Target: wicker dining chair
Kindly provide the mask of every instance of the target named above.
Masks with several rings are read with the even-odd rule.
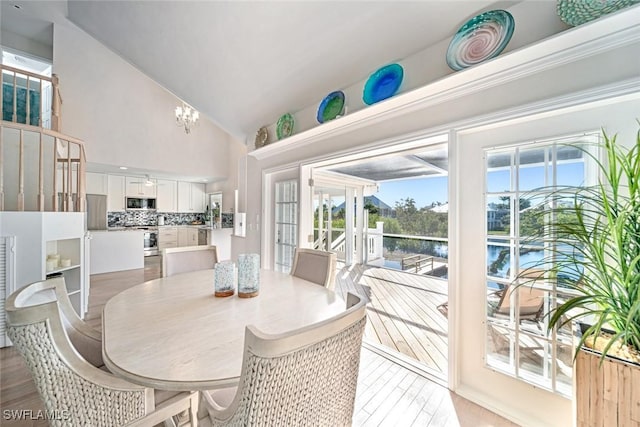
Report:
[[[336,254],[332,252],[318,250],[305,248],[296,248],[294,258],[293,265],[291,271],[291,275],[298,277],[323,286],[329,289],[333,290],[335,285]]]
[[[186,246],[188,247],[166,248],[162,250],[162,277],[167,277],[182,273],[213,268],[218,261],[217,250],[216,246]]]
[[[47,413],[53,416],[49,421],[52,426],[152,426],[164,422],[168,425],[173,425],[173,416],[188,413],[191,425],[196,425],[197,393],[180,393],[159,391],[131,383],[99,369],[89,363],[74,349],[63,324],[60,302],[53,291],[54,285],[45,281],[25,286],[8,297],[5,304],[7,319],[7,333],[17,351],[22,355],[31,373]]]
[[[346,311],[324,321],[287,333],[276,335],[268,335],[251,326],[246,327],[244,353],[241,377],[234,396],[227,407],[223,407],[215,392],[202,392],[199,426],[214,426],[277,425],[300,426],[312,425],[345,426],[350,425],[352,421],[363,333],[366,320],[365,301],[352,294],[348,294]]]
[[[94,366],[100,368],[104,366],[102,355],[102,333],[90,326],[80,318],[73,307],[69,298],[64,277],[56,277],[39,283],[38,286],[43,294],[48,292],[47,289],[51,289],[55,294],[53,298],[57,299],[63,325],[68,336],[74,348],[79,352],[82,357]]]

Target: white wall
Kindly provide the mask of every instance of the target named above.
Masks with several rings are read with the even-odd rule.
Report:
[[[245,146],[242,144],[234,143],[229,145],[229,149],[227,153],[226,161],[228,165],[229,171],[228,176],[226,180],[207,184],[206,189],[206,193],[222,192],[223,199],[222,206],[222,212],[229,213],[233,211],[234,205],[234,201],[235,189],[237,189],[239,184],[239,171],[238,165],[246,155],[247,151]]]
[[[0,33],[0,42],[3,46],[34,55],[46,59],[52,60],[52,46],[43,44],[10,31],[2,30]],[[49,31],[52,32],[53,24]]]
[[[181,103],[177,98],[84,32],[68,22],[54,26],[54,72],[59,75],[62,101],[62,132],[83,139],[86,144],[87,161],[91,162],[161,171],[172,174],[191,176],[211,176],[226,178],[235,172],[235,166],[229,162],[231,146],[242,144],[201,115],[200,124],[188,135],[175,124],[174,108]]]

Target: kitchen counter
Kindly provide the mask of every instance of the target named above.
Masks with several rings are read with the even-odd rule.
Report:
[[[165,228],[180,227],[188,227],[202,229],[211,229],[211,226],[194,224],[188,224],[174,225],[166,224],[162,226],[158,226],[159,229]]]
[[[144,243],[143,236],[144,230],[129,228],[115,229],[90,231],[91,236],[90,249],[90,274],[96,274],[134,269],[144,268]]]

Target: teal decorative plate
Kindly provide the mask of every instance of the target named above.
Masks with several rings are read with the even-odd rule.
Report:
[[[334,119],[343,112],[345,101],[345,94],[341,91],[333,91],[323,99],[320,104],[317,113],[317,120],[320,124]]]
[[[562,21],[572,26],[577,26],[598,18],[606,14],[622,9],[640,2],[640,0],[582,0],[578,1],[574,0],[558,0],[557,5],[557,12]]]
[[[286,113],[280,117],[277,123],[276,132],[278,140],[291,136],[293,134],[294,122],[293,116],[289,113]]]
[[[363,94],[363,100],[365,104],[370,105],[391,97],[398,91],[403,79],[403,67],[396,63],[392,63],[379,69],[371,75],[365,84]]]
[[[508,44],[513,34],[515,23],[512,15],[504,10],[492,10],[476,16],[463,25],[456,33],[451,41],[446,54],[446,61],[450,68],[457,71],[490,59],[500,54]]]

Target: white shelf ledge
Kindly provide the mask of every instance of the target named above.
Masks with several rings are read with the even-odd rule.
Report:
[[[298,150],[305,146],[327,140],[367,126],[378,121],[446,102],[567,64],[607,51],[640,41],[640,22],[637,18],[640,6],[635,6],[618,13],[613,14],[584,25],[570,29],[541,41],[508,53],[476,66],[454,73],[414,90],[400,94],[381,102],[312,128],[252,151],[247,154],[259,160],[269,159],[291,150]]]
[[[74,264],[76,265],[71,265],[67,267],[62,267],[54,269],[50,271],[46,271],[46,275],[48,275],[66,271],[81,267],[80,266],[80,264]]]

